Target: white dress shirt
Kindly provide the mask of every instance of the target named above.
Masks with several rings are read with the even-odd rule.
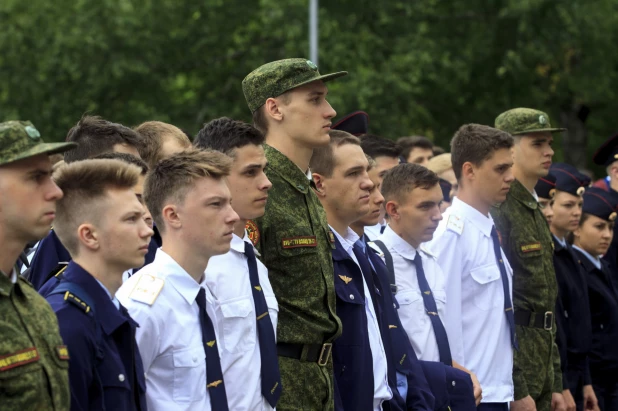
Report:
[[[396,298],[400,307],[398,313],[403,326],[419,359],[427,361],[440,361],[439,351],[432,323],[426,311],[421,291],[418,282],[414,259],[418,252],[421,257],[425,276],[434,297],[440,318],[444,322],[446,307],[445,276],[432,255],[422,248],[417,250],[387,226],[384,232],[379,238],[386,246],[392,257],[395,274],[395,281],[398,288]]]
[[[367,236],[370,242],[378,238],[382,233],[382,228],[386,226],[384,224],[379,223],[373,226],[368,226],[364,227],[364,231]]]
[[[214,326],[218,329],[221,352],[221,362],[229,408],[231,410],[245,411],[272,410],[271,406],[264,398],[261,392],[261,359],[256,320],[257,318],[245,251],[245,243],[252,245],[247,235],[242,239],[234,234],[231,243],[231,249],[228,253],[211,258],[205,272],[205,284],[213,295],[217,321]],[[278,304],[268,278],[268,272],[265,266],[257,259],[259,281],[267,303],[269,316],[276,334]]]
[[[373,409],[377,411],[382,410],[382,402],[392,399],[392,392],[388,384],[387,367],[387,363],[385,351],[376,315],[370,293],[366,282],[363,276],[363,283],[365,298],[365,310],[367,319],[369,343],[372,355],[372,360],[374,380],[374,398]],[[361,269],[353,250],[354,243],[359,240],[359,237],[354,231],[348,227],[345,238],[330,227],[346,252]]]
[[[210,398],[206,386],[206,364],[199,318],[199,309],[196,299],[201,286],[178,263],[162,250],[158,248],[154,261],[129,278],[116,293],[117,298],[127,309],[132,317],[139,325],[136,331],[136,339],[143,363],[147,386],[146,397],[148,409],[152,411],[211,410]],[[141,288],[148,285],[148,276],[165,281],[156,299],[152,304],[137,301],[134,293],[139,283]],[[214,324],[217,318],[213,309],[213,297],[206,288],[207,313]],[[145,281],[140,282],[143,276]]]
[[[509,326],[504,309],[504,293],[501,274],[496,259],[491,233],[494,222],[491,215],[486,216],[471,206],[456,198],[449,209],[445,212],[432,240],[428,245],[429,249],[437,255],[438,262],[447,276],[446,291],[449,304],[445,325],[448,335],[453,359],[476,374],[483,389],[483,402],[494,402],[503,403],[513,400],[514,391],[512,378],[513,366],[513,351]],[[512,303],[512,269],[502,251],[502,256],[508,276]]]

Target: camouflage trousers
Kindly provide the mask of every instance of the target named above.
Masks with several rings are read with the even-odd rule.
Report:
[[[334,411],[334,384],[332,363],[332,359],[326,367],[320,367],[316,362],[306,362],[290,358],[279,356],[279,362],[282,385],[282,393],[276,407],[278,411]]]
[[[555,383],[555,372],[553,360],[555,346],[554,343],[554,333],[542,329],[520,326],[516,326],[516,332],[519,344],[519,351],[514,350],[514,361],[525,381],[529,394],[535,402],[537,411],[550,411],[552,395]],[[517,382],[515,382],[516,386],[515,398],[519,398],[517,391]],[[518,380],[515,375],[515,380]]]

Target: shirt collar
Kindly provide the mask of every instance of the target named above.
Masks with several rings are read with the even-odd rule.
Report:
[[[396,233],[392,229],[389,224],[382,235],[395,250],[404,258],[410,260],[414,260],[418,251],[411,245],[402,238]]]
[[[566,248],[566,241],[563,237],[562,239],[558,238],[555,234],[552,233],[553,238],[564,248]]]
[[[333,227],[329,225],[331,230],[337,238],[346,252],[346,253],[350,254],[352,252],[353,246],[360,238],[349,226],[343,238]]]
[[[586,251],[577,246],[573,245],[573,248],[576,249],[582,253],[596,268],[600,270],[601,268],[601,260],[597,257],[595,257],[590,254]]]
[[[464,217],[474,225],[483,234],[487,237],[491,237],[491,232],[494,225],[494,221],[490,213],[487,217],[470,205],[455,197],[449,210],[449,215],[453,214]]]
[[[108,289],[104,286],[102,282],[95,278],[96,281],[107,294],[111,301],[118,310],[120,306],[120,304],[118,300],[117,300],[115,296],[113,297],[112,298],[111,294]]]
[[[176,290],[186,301],[190,306],[196,300],[201,284],[199,284],[192,278],[190,274],[183,269],[175,260],[161,249],[159,248],[155,256],[154,262],[157,272],[163,274],[163,278],[173,286]]]

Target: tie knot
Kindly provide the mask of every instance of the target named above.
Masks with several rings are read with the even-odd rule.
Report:
[[[249,259],[250,258],[255,257],[255,253],[254,250],[253,245],[249,243],[246,241],[244,241],[244,247],[245,253]]]
[[[205,309],[206,305],[205,290],[201,285],[197,295],[196,300],[197,303],[200,308]]]

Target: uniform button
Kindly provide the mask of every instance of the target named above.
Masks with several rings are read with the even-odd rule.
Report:
[[[349,298],[352,300],[354,300],[354,295],[352,294],[350,294]]]
[[[452,381],[452,386],[455,386],[456,384],[456,382],[454,381]]]
[[[120,382],[124,382],[125,380],[125,376],[123,374],[119,374],[118,378]]]
[[[601,324],[600,327],[602,330],[604,328],[603,324]]]
[[[195,364],[197,361],[197,357],[193,357],[192,360]]]
[[[394,302],[393,306],[396,310],[396,304]]]
[[[568,313],[565,309],[564,314],[565,318],[568,318]]]

